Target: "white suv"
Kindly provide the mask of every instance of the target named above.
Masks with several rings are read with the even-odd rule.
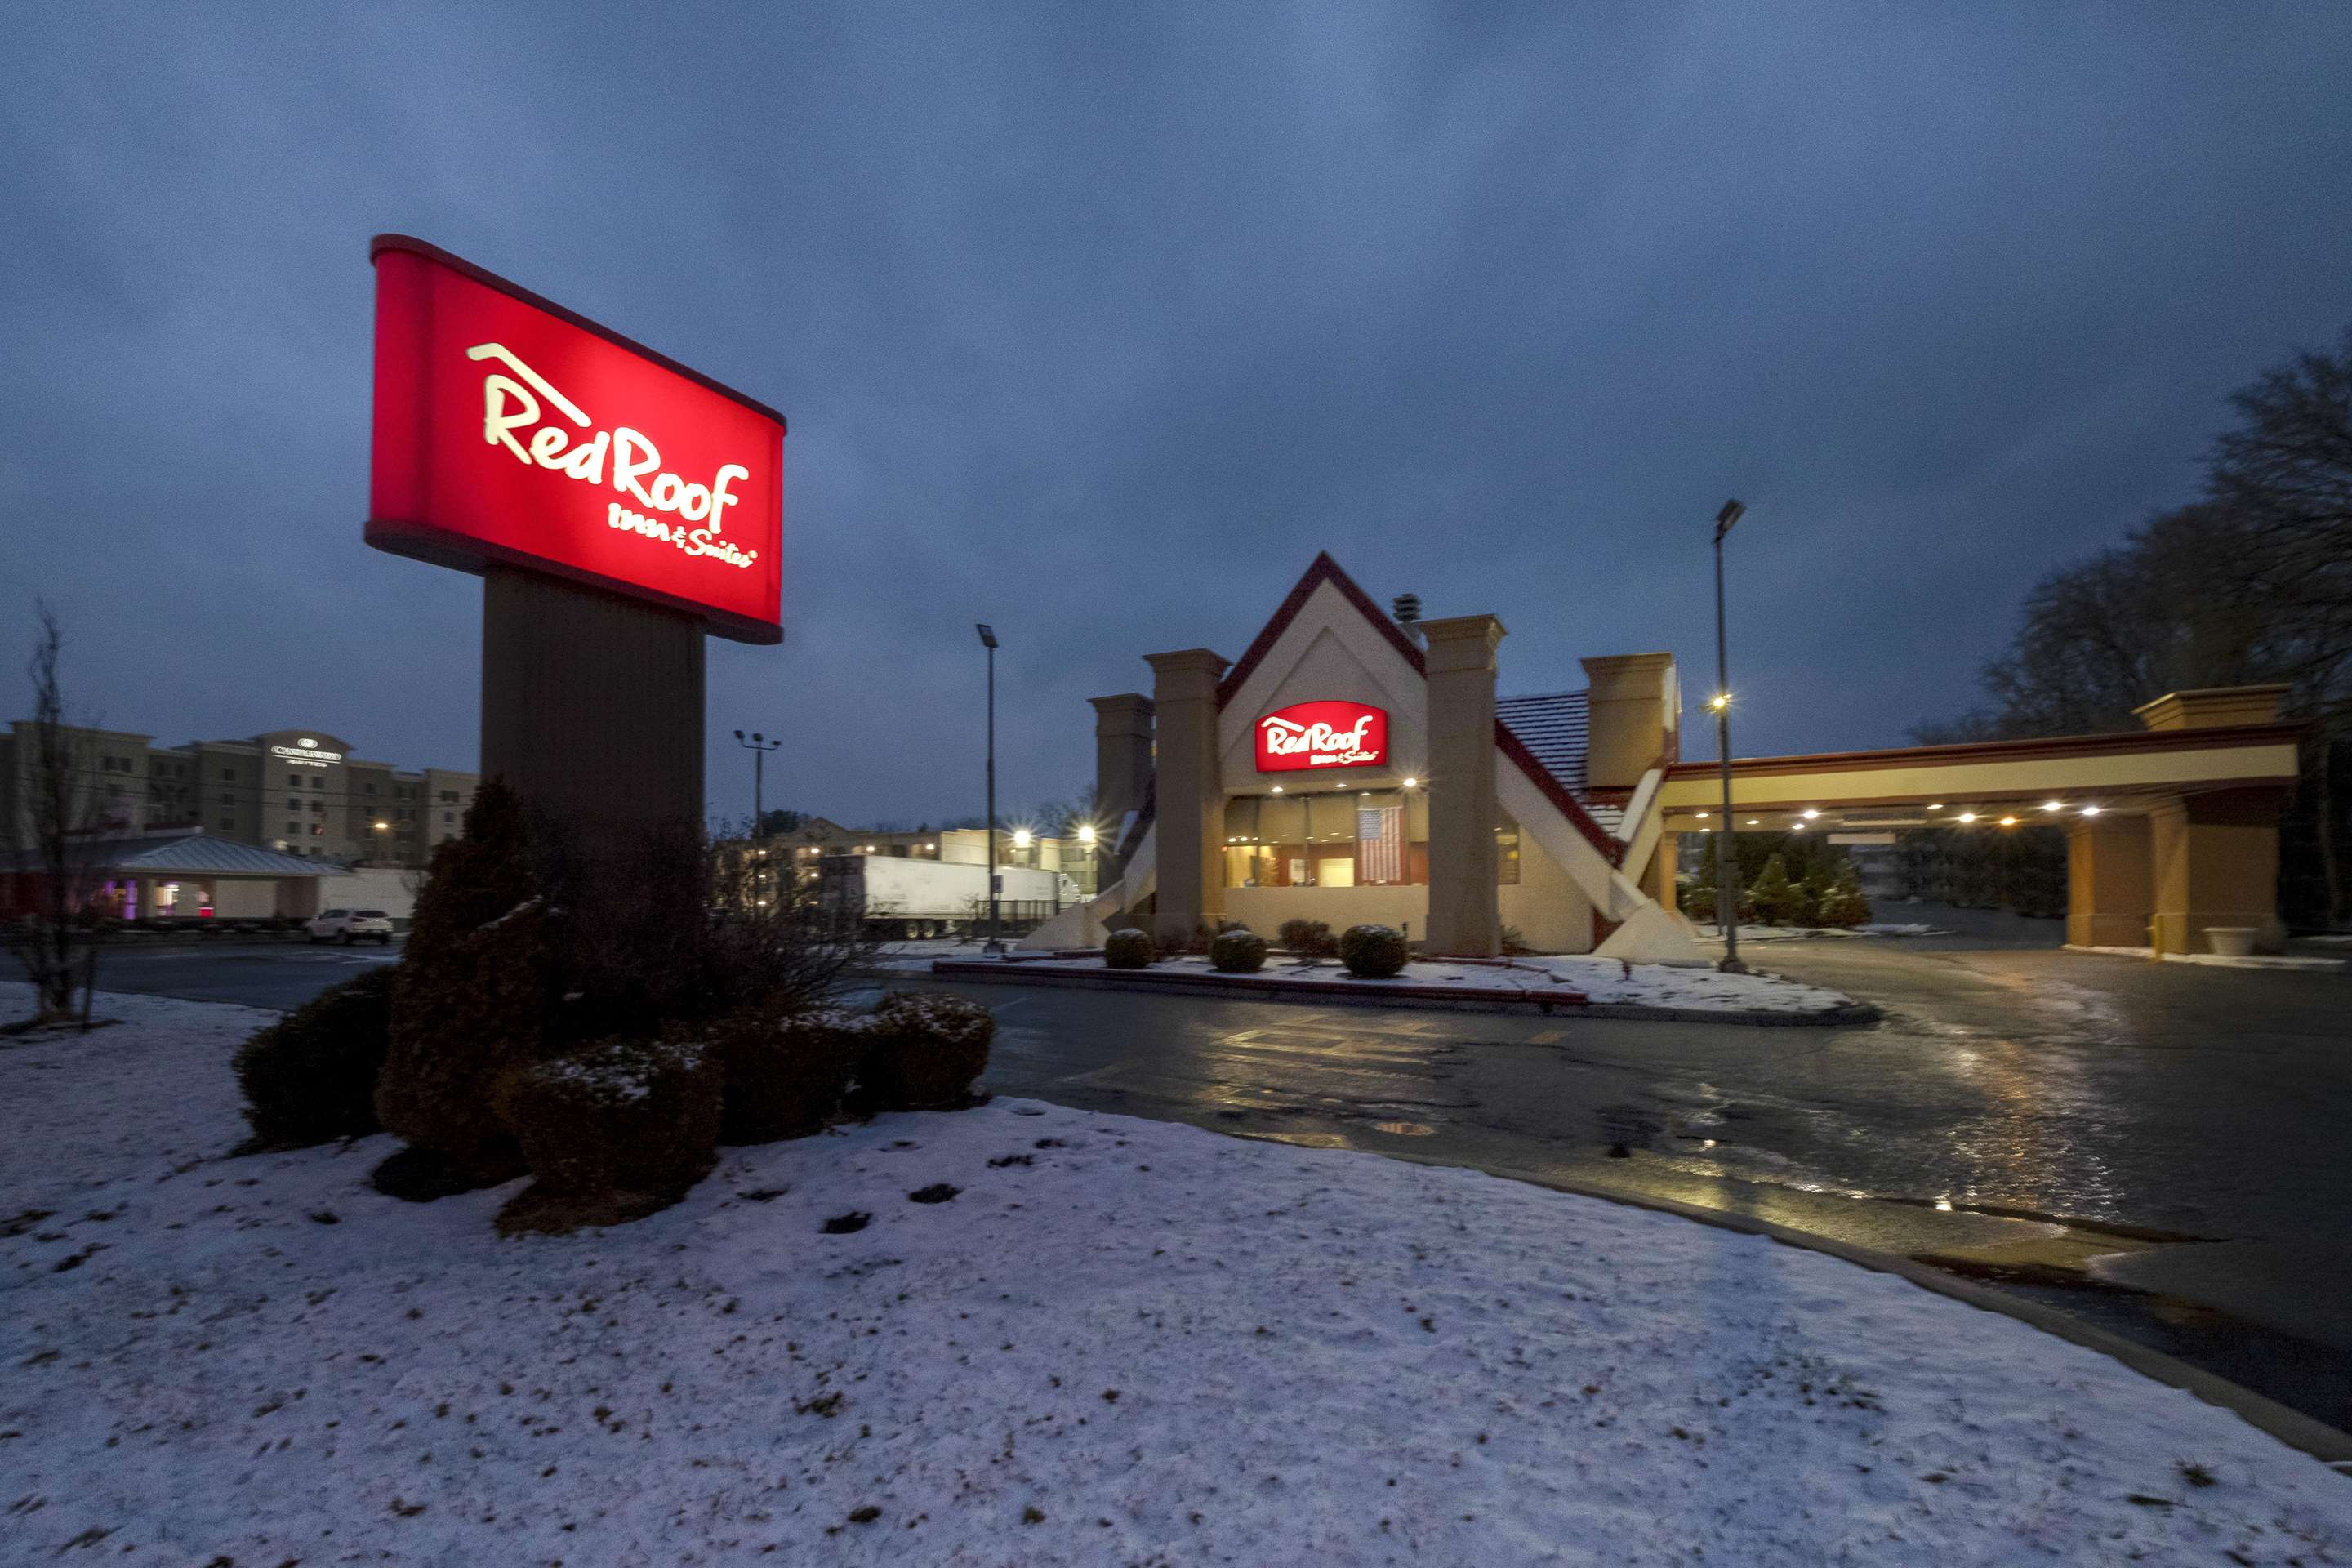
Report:
[[[305,923],[305,929],[310,942],[339,940],[343,945],[350,945],[361,939],[369,938],[388,946],[394,935],[393,922],[384,910],[373,910],[330,909]]]

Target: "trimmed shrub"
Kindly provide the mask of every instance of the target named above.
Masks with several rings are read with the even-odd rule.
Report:
[[[1104,956],[1107,966],[1115,969],[1140,969],[1150,966],[1156,955],[1152,940],[1147,932],[1132,928],[1126,928],[1108,933],[1104,947]]]
[[[673,1203],[712,1168],[722,1114],[722,1078],[717,1062],[698,1042],[614,1038],[589,1044],[551,1059],[510,1068],[500,1079],[495,1095],[499,1113],[513,1129],[534,1182],[498,1216],[500,1231],[566,1231],[583,1225],[609,1225],[644,1216]]]
[[[1400,973],[1407,961],[1407,949],[1403,937],[1396,929],[1378,924],[1364,923],[1349,927],[1339,939],[1339,950],[1343,963],[1351,973],[1364,978],[1389,978]]]
[[[1304,919],[1292,919],[1283,922],[1278,929],[1278,937],[1281,946],[1297,956],[1307,958],[1327,958],[1335,955],[1340,950],[1326,921]]]
[[[1223,931],[1214,938],[1210,946],[1210,957],[1213,967],[1221,972],[1243,973],[1255,972],[1262,968],[1268,952],[1268,944],[1261,938],[1245,929]]]
[[[995,1026],[993,1016],[984,1007],[943,992],[902,992],[887,995],[871,1016],[864,1020],[865,1049],[856,1076],[876,1110],[953,1109],[970,1102],[972,1087],[985,1068]]]
[[[238,1047],[232,1063],[243,1095],[253,1148],[295,1148],[371,1134],[380,1130],[373,1099],[386,1054],[391,995],[398,971],[387,964],[331,988],[278,1022],[257,1032]]]
[[[866,1020],[835,1010],[779,1014],[771,1008],[747,1007],[717,1021],[707,1030],[707,1047],[719,1065],[723,1081],[724,1114],[718,1141],[725,1145],[751,1144],[811,1134],[821,1130],[836,1113],[866,1044]]]

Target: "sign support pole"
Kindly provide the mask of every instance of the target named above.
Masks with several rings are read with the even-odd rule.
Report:
[[[503,776],[536,819],[564,837],[591,841],[700,829],[704,807],[705,647],[702,625],[688,616],[536,573],[491,564],[484,573],[480,773],[485,778]]]

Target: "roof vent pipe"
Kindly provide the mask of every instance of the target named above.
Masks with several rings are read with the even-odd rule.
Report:
[[[1392,615],[1410,638],[1418,646],[1423,640],[1415,623],[1420,620],[1422,606],[1418,595],[1405,593],[1394,596],[1391,601]]]

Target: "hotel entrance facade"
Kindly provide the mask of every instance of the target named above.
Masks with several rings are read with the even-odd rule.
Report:
[[[1101,894],[1024,939],[1033,949],[1097,944],[1108,930],[1138,925],[1171,946],[1235,921],[1270,938],[1290,919],[1393,925],[1428,954],[1493,956],[1510,944],[1541,952],[1597,952],[1634,962],[1706,963],[1695,929],[1675,911],[1674,871],[1683,834],[1710,835],[1726,826],[1716,763],[1681,761],[1682,693],[1674,657],[1651,651],[1583,658],[1581,689],[1501,695],[1507,627],[1491,613],[1401,623],[1389,616],[1327,554],[1318,556],[1237,659],[1201,647],[1145,655],[1151,689],[1095,698],[1097,807],[1105,822]],[[2277,810],[2296,780],[2299,726],[2276,721],[2280,688],[2170,694],[2142,710],[2143,731],[2045,741],[1734,761],[1732,830],[1827,833],[1900,827],[1999,833],[2031,821],[2069,827],[2073,943],[2173,957],[2276,941]]]

